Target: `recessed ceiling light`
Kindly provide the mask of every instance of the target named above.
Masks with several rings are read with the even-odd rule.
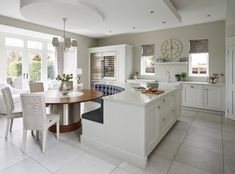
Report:
[[[210,13],[209,15],[208,13],[207,17],[211,17]]]
[[[163,24],[168,23],[166,21],[162,21]]]
[[[132,29],[136,29],[136,27],[132,27]]]
[[[150,11],[150,14],[154,14],[156,12],[154,11]]]

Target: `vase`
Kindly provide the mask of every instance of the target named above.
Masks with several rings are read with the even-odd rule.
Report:
[[[62,91],[64,95],[68,94],[69,91],[73,89],[73,81],[62,81],[59,88],[59,91]]]

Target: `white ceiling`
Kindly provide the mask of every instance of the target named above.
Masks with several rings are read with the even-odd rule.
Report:
[[[66,30],[75,33],[97,38],[101,37],[105,37],[118,34],[143,32],[189,25],[209,22],[223,20],[225,19],[226,11],[226,0],[79,0],[22,0],[25,2],[37,1],[33,5],[23,6],[21,15],[20,8],[20,0],[0,0],[0,15],[14,18],[26,21],[59,29],[63,29],[62,17],[68,17],[68,22],[66,26]],[[163,23],[164,20],[167,23]]]

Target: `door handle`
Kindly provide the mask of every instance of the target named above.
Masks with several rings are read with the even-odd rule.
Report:
[[[23,73],[23,79],[25,79],[25,73]]]
[[[26,79],[28,79],[28,73],[26,73]]]

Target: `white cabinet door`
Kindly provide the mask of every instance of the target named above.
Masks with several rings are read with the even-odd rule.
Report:
[[[231,119],[235,120],[235,46],[230,46],[228,49],[227,66],[227,112],[226,112],[228,117]]]
[[[197,107],[199,108],[203,107],[203,103],[202,90],[202,85],[187,84],[183,84],[183,91],[182,100],[183,106],[193,107]]]
[[[224,100],[224,96],[225,98],[223,91],[223,87],[219,86],[204,86],[204,107],[207,109],[211,109],[215,110],[222,111],[224,110],[223,106]]]

